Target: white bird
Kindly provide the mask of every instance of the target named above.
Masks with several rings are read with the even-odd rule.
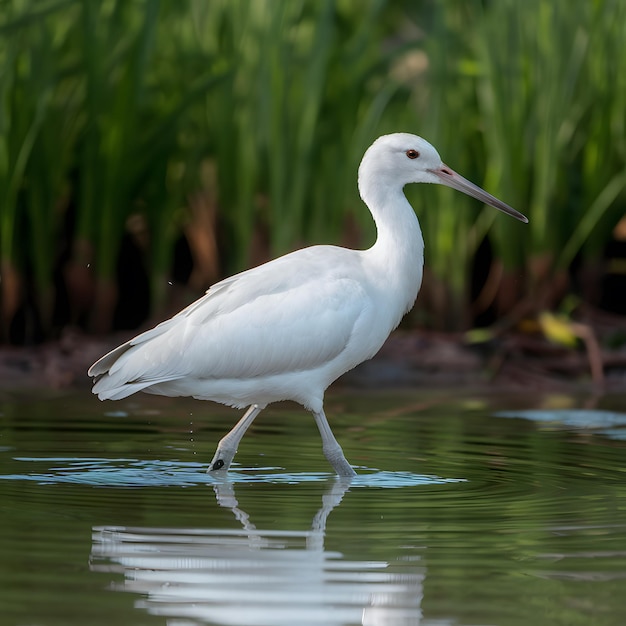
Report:
[[[355,475],[329,425],[323,409],[324,394],[329,385],[347,371],[374,356],[415,302],[422,280],[424,243],[417,216],[402,191],[407,183],[436,183],[455,188],[526,223],[528,218],[448,168],[428,141],[412,134],[398,133],[379,137],[365,153],[358,171],[359,194],[370,210],[378,230],[375,245],[363,251],[327,245],[303,248],[212,285],[205,295],[172,318],[139,335],[105,355],[90,367],[88,374],[96,379],[93,391],[102,400],[124,398],[138,391],[167,396],[191,396],[249,410],[220,442],[208,470],[228,470],[243,435],[261,410],[274,401],[293,400],[312,412],[321,435],[324,455],[340,476]]]

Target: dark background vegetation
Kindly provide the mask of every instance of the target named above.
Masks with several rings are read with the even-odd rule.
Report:
[[[367,247],[375,240],[374,226],[356,190],[356,171],[363,152],[378,134],[400,130],[420,134],[436,145],[446,163],[524,213],[531,219],[527,227],[450,190],[419,186],[407,190],[425,231],[427,272],[419,304],[406,323],[414,327],[451,330],[545,319],[544,312],[560,313],[567,321],[583,307],[626,313],[624,285],[626,233],[626,2],[606,0],[247,0],[0,0],[0,342],[24,345],[55,338],[69,325],[94,333],[133,328],[163,318],[202,293],[214,280],[312,242]]]

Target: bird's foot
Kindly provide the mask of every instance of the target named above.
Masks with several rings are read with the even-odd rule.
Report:
[[[356,476],[357,474],[348,462],[341,447],[337,444],[336,446],[325,446],[323,449],[324,454],[331,465],[339,476],[351,478]]]
[[[213,458],[208,467],[207,472],[220,471],[228,471],[236,453],[237,449],[223,447],[220,444]]]

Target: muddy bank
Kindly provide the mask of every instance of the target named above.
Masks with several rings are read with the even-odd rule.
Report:
[[[377,356],[344,376],[337,384],[352,387],[468,388],[529,389],[539,390],[558,389],[573,391],[589,388],[612,390],[626,389],[626,347],[601,348],[599,353],[603,380],[592,380],[590,356],[584,345],[568,348],[552,344],[541,336],[518,333],[509,333],[484,344],[468,345],[462,335],[414,331],[396,331],[389,339]],[[31,347],[0,347],[0,389],[5,391],[47,388],[53,389],[88,388],[91,382],[86,372],[91,364],[109,350],[133,335],[128,333],[98,338],[68,329],[58,341]]]

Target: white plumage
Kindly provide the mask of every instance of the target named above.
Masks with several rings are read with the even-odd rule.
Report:
[[[377,225],[377,242],[368,250],[351,250],[333,246],[315,246],[302,249],[226,279],[212,286],[206,294],[174,317],[141,334],[102,357],[88,371],[97,380],[92,390],[102,399],[121,399],[139,391],[168,396],[191,396],[237,407],[251,406],[246,414],[229,434],[222,439],[209,469],[228,469],[241,438],[258,413],[270,402],[294,400],[313,412],[322,436],[324,453],[339,475],[354,475],[330,429],[322,408],[325,389],[344,373],[374,355],[413,304],[421,285],[424,245],[418,221],[402,190],[405,184],[419,182],[444,184],[473,196],[525,222],[527,218],[446,167],[435,149],[422,138],[399,132],[378,138],[366,152],[359,169],[359,190]]]

